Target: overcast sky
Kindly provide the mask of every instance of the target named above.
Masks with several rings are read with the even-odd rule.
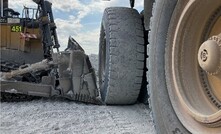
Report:
[[[78,42],[85,50],[87,54],[97,54],[98,52],[100,26],[103,12],[106,7],[113,6],[120,6],[129,7],[129,0],[112,0],[108,1],[98,0],[49,0],[53,5],[53,9],[55,20],[57,27],[59,42],[61,45],[61,50],[65,49],[67,45],[68,37],[71,36],[75,38]],[[30,0],[15,0],[9,0],[9,7],[12,8],[17,11],[22,12],[23,6],[32,7],[36,7],[36,4]],[[143,8],[143,0],[136,0],[135,8],[139,10],[140,12]]]

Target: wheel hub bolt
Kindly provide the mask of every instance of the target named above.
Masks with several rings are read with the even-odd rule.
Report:
[[[201,50],[201,57],[200,57],[203,62],[207,62],[206,61],[208,57],[208,53],[206,49],[205,48],[202,52]]]
[[[203,43],[200,47],[198,53],[198,60],[200,67],[204,70],[209,74],[214,75],[219,75],[217,74],[221,73],[221,38],[217,36],[213,36],[208,40]]]

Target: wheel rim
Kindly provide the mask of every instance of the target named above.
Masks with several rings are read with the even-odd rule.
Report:
[[[174,109],[178,117],[183,124],[188,130],[192,132],[203,133],[211,131],[217,133],[221,131],[221,78],[209,74],[199,67],[198,60],[198,52],[200,45],[210,37],[219,34],[221,31],[221,1],[219,0],[209,1],[195,0],[189,0],[181,13],[177,24],[173,39],[171,46],[167,52],[170,57],[166,56],[166,71],[166,75],[170,77],[167,78],[167,84],[169,92],[169,96]]]

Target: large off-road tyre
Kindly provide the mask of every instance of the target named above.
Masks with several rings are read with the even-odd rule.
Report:
[[[160,134],[183,134],[187,133],[202,134],[221,134],[221,104],[220,106],[221,98],[221,79],[217,76],[209,74],[201,69],[198,63],[198,52],[200,45],[210,37],[214,35],[218,35],[221,31],[221,20],[220,16],[221,12],[221,0],[216,0],[156,0],[153,9],[153,16],[151,20],[151,29],[148,49],[149,61],[148,65],[149,67],[149,74],[148,74],[150,93],[150,103],[157,132]]]
[[[102,100],[107,104],[132,104],[136,102],[139,94],[142,83],[142,79],[144,66],[144,60],[145,56],[144,51],[144,32],[142,23],[141,18],[137,10],[129,8],[123,7],[113,7],[105,9],[102,21],[101,30],[99,49],[99,71],[98,69],[99,77],[99,83]]]

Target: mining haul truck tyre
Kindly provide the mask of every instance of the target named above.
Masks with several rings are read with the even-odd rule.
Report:
[[[129,8],[123,7],[111,7],[106,9],[105,9],[102,21],[100,38],[99,51],[99,67],[98,71],[99,79],[99,83],[101,95],[102,100],[107,104],[133,104],[136,102],[141,88],[143,75],[145,51],[144,50],[144,30],[140,15],[137,10]]]
[[[217,35],[221,32],[221,0],[156,0],[153,9],[153,15],[151,19],[151,29],[148,48],[149,61],[148,65],[149,71],[148,80],[149,78],[150,98],[150,103],[157,132],[160,134],[184,134],[188,133],[201,134],[221,134],[221,80],[220,76],[205,71],[199,66],[198,55],[199,49],[202,43],[212,36]],[[219,58],[221,49],[220,38],[217,40],[212,41],[218,44],[215,45],[220,48],[219,54],[215,55]],[[211,51],[200,58],[203,58],[213,55]],[[216,66],[220,69],[221,63]]]

